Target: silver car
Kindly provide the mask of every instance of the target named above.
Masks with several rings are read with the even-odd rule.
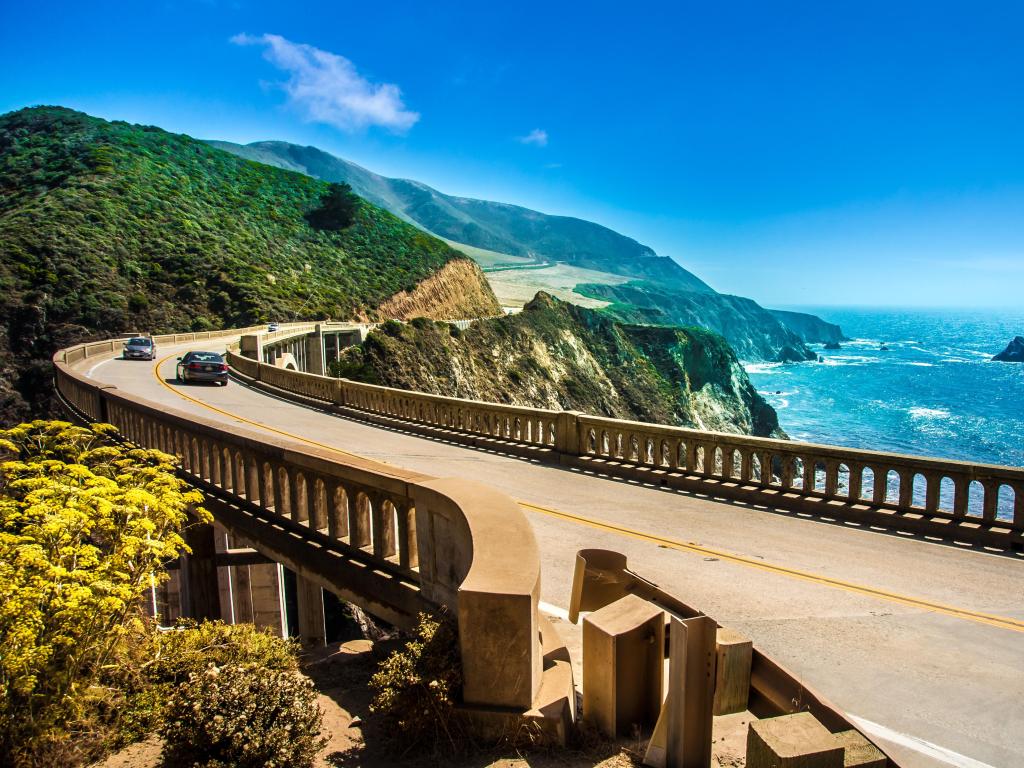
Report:
[[[143,337],[132,337],[125,342],[123,349],[123,359],[133,359],[154,360],[156,356],[156,346],[151,338]]]
[[[192,351],[177,359],[176,370],[176,380],[184,383],[197,382],[214,382],[223,386],[228,384],[228,366],[222,355],[214,352]]]

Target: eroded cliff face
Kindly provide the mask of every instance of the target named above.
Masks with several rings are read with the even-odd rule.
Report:
[[[450,261],[438,271],[423,280],[411,291],[401,291],[382,303],[378,310],[379,317],[386,319],[409,319],[415,317],[451,320],[498,316],[502,314],[502,309],[479,266],[468,258],[459,258]]]
[[[541,292],[517,315],[479,321],[465,330],[419,318],[408,324],[390,323],[371,334],[363,346],[350,348],[333,372],[352,379],[451,396],[554,409],[577,410],[593,414],[736,433],[783,436],[774,411],[754,390],[731,348],[721,336],[705,330],[620,325],[605,314],[563,302]]]

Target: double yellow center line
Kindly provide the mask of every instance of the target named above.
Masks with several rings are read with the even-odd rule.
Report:
[[[707,556],[759,570],[935,613],[1018,632],[1024,632],[1024,620],[969,610],[825,576],[698,544],[653,534],[614,524],[541,506],[520,500],[519,504],[524,509],[567,522],[676,550]],[[159,373],[160,367],[174,355],[168,355],[154,367],[154,376],[160,384],[180,397],[201,407],[232,419],[287,438],[352,457],[363,458],[357,454],[255,421],[209,404],[169,385]]]

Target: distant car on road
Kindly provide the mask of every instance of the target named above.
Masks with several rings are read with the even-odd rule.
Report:
[[[226,387],[228,380],[228,367],[222,355],[215,352],[191,351],[177,359],[176,370],[176,380],[183,383],[200,382],[214,382]]]
[[[133,337],[124,342],[123,355],[123,359],[135,359],[154,360],[156,355],[156,346],[151,338],[143,337]]]
[[[272,323],[274,322],[270,323],[269,323],[267,328],[268,332],[273,332],[279,330],[279,326],[278,323]]]

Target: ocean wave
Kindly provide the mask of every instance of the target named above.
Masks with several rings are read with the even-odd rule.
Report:
[[[950,418],[951,414],[948,410],[941,408],[911,407],[907,411],[912,418],[919,419],[943,419]]]
[[[746,362],[741,363],[748,374],[767,374],[778,373],[780,368],[786,364],[777,362],[761,363],[753,363]]]
[[[899,363],[902,365],[912,366],[919,367],[934,367],[934,364],[929,362],[910,361]]]

